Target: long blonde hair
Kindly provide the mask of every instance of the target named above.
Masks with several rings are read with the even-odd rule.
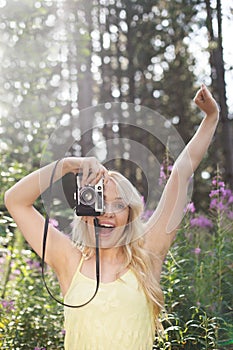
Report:
[[[144,208],[142,198],[141,196],[134,186],[121,173],[114,171],[109,171],[109,175],[116,185],[120,196],[129,207],[129,220],[122,239],[118,244],[122,246],[124,259],[123,269],[127,267],[132,270],[135,275],[149,302],[153,305],[153,309],[156,328],[159,332],[162,328],[159,318],[160,313],[163,308],[164,302],[163,294],[158,280],[153,272],[153,260],[160,257],[153,256],[149,251],[144,248],[144,242],[145,224],[141,218]],[[73,226],[72,237],[74,244],[77,245],[87,259],[93,256],[95,251],[92,243],[87,241],[88,233],[88,226],[81,217],[75,217]]]

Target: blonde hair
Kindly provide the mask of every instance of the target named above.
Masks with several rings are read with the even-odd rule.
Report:
[[[158,280],[153,272],[153,259],[158,258],[152,255],[149,251],[144,248],[144,242],[145,224],[141,219],[142,214],[144,209],[143,204],[142,197],[133,185],[121,173],[114,171],[109,171],[109,175],[116,185],[119,195],[129,207],[129,219],[122,238],[117,244],[122,246],[124,261],[123,269],[127,267],[134,273],[149,302],[152,303],[155,322],[156,331],[162,330],[162,326],[159,320],[159,316],[164,304],[164,297]],[[94,254],[95,250],[93,246],[93,242],[88,241],[88,226],[81,217],[75,217],[73,226],[72,239],[75,245],[77,245],[86,259],[91,258]]]

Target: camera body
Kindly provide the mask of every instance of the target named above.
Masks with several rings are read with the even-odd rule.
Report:
[[[80,174],[76,174],[76,183],[75,200],[76,204],[75,209],[77,217],[78,216],[98,216],[103,214],[104,212],[104,182],[102,177],[99,182],[95,185],[93,186],[89,185],[81,187],[81,176]]]

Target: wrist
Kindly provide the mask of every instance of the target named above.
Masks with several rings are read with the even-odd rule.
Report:
[[[78,173],[80,170],[81,166],[81,162],[82,158],[80,157],[65,157],[67,158],[63,158],[62,163],[62,176],[63,176],[69,173]]]
[[[206,113],[206,118],[208,118],[208,120],[212,120],[214,122],[218,122],[219,118],[219,110],[215,110],[217,111],[214,111],[210,113]]]

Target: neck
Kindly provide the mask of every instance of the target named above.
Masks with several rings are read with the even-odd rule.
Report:
[[[122,262],[123,260],[123,251],[122,247],[116,247],[114,248],[101,248],[100,251],[100,257],[101,261],[104,261],[110,263]]]

